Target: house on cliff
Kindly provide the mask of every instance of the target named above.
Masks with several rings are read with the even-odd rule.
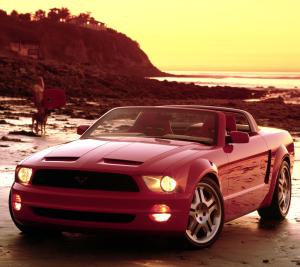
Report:
[[[100,31],[104,31],[107,30],[106,24],[101,22],[96,21],[92,23],[89,21],[81,26],[91,29]]]
[[[74,24],[81,27],[88,28],[94,30],[103,31],[107,30],[107,27],[105,23],[98,21],[94,19],[87,20],[86,22],[81,22],[77,17],[73,17],[69,19],[64,21],[60,21],[63,22],[73,24]]]
[[[21,56],[37,59],[41,58],[40,52],[40,48],[38,44],[25,43],[17,42],[11,42],[10,45],[10,50],[15,53]]]

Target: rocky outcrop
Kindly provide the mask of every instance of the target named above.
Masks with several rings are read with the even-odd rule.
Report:
[[[125,35],[109,28],[105,30],[95,30],[67,23],[55,23],[47,20],[43,21],[23,21],[17,20],[9,16],[4,17],[0,17],[0,54],[7,56],[17,55],[11,51],[11,43],[23,45],[33,44],[38,46],[39,59],[45,61],[53,61],[59,63],[88,66],[99,69],[100,71],[119,74],[141,76],[151,76],[160,75],[161,73],[150,61],[146,54],[141,49],[138,43],[134,41]]]

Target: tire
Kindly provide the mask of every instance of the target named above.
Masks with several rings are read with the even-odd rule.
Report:
[[[187,228],[185,234],[185,239],[187,243],[190,248],[205,248],[211,246],[219,237],[223,227],[224,221],[224,207],[223,198],[219,188],[217,184],[212,180],[206,177],[204,177],[199,183],[196,187],[194,193],[192,202],[190,207],[188,223]]]
[[[20,223],[15,219],[12,208],[12,200],[11,196],[12,194],[10,190],[9,199],[9,210],[11,218],[15,225],[23,234],[28,235],[35,235],[33,236],[41,235],[45,236],[46,235],[53,235],[53,236],[62,234],[61,233],[61,232],[53,230],[46,230],[41,228],[35,227],[31,227]]]
[[[258,213],[263,220],[283,220],[288,213],[290,207],[291,197],[291,181],[290,168],[289,164],[285,161],[283,161],[280,168],[277,178],[275,189],[273,194],[272,201],[270,206],[258,209]]]

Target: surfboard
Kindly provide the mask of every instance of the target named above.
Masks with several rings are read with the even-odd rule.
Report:
[[[66,104],[66,96],[64,90],[60,89],[45,89],[44,92],[43,103],[43,105],[46,109],[50,110],[62,107]]]

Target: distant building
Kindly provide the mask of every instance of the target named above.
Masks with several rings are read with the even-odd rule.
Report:
[[[30,58],[39,59],[40,57],[40,48],[38,44],[33,44],[17,42],[11,42],[10,45],[10,50],[16,53],[21,56],[30,57]]]
[[[83,25],[82,26],[90,29],[102,31],[105,30],[107,30],[106,24],[101,22],[95,21],[91,22],[89,21]]]
[[[107,30],[107,27],[105,23],[94,20],[90,20],[85,23],[80,23],[77,17],[72,17],[74,18],[71,18],[66,21],[66,20],[60,22],[63,22],[77,25],[81,27],[92,29],[94,30],[103,31]]]

